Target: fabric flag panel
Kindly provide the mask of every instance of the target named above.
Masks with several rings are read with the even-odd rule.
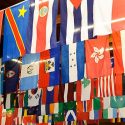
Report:
[[[121,108],[119,108],[118,111],[118,118],[125,118],[125,107]]]
[[[104,97],[115,96],[116,94],[116,90],[115,92],[116,86],[114,79],[115,77],[113,73],[113,68],[112,70],[112,74],[107,76],[102,77],[95,79],[91,79],[92,88],[91,91],[91,97]]]
[[[2,65],[2,59],[0,57],[0,94],[3,94],[3,87],[4,75],[4,65]]]
[[[59,85],[58,87],[58,85],[56,86],[53,87],[53,86],[45,88],[42,89],[42,100],[41,98],[42,104],[44,104],[57,103],[58,101]]]
[[[31,89],[33,90],[29,90],[25,93],[24,100],[25,107],[31,107],[39,105],[41,100],[42,93],[41,89],[33,89],[35,90]]]
[[[102,37],[97,38],[99,39],[94,39],[86,41],[85,45],[86,51],[86,68],[87,68],[86,70],[88,78],[97,78],[101,76],[107,76],[111,74],[111,69],[110,54],[108,50],[106,49],[109,48],[109,40],[108,36],[104,36]]]
[[[112,29],[113,31],[117,31],[124,30],[125,28],[125,6],[124,8],[125,4],[125,1],[123,0],[118,0],[120,1],[114,0],[113,1],[112,16]]]
[[[113,41],[113,45],[114,57],[114,71],[116,74],[120,74],[125,73],[125,57],[124,59],[125,51],[125,30],[121,30],[123,31],[115,32],[112,34]]]
[[[91,120],[95,120],[102,119],[102,110],[93,110],[89,112],[89,119]]]
[[[110,119],[117,118],[117,109],[113,108],[107,108],[109,109],[104,109],[103,112],[103,118],[106,119]]]
[[[1,42],[1,37],[2,27],[3,17],[4,11],[0,11],[0,44]]]
[[[4,42],[3,49],[3,61],[5,61],[22,56],[25,54],[25,46],[27,34],[28,19],[29,13],[29,2],[27,1],[24,2],[16,6],[9,8],[8,7],[5,11],[4,26],[4,40],[3,44]]]
[[[59,87],[59,95],[58,93],[59,102],[64,102],[75,101],[76,99],[76,84],[74,83],[70,83],[68,84],[60,84]]]
[[[28,37],[26,45],[27,45],[26,47],[27,53],[32,53],[41,52],[45,50],[47,50],[53,48],[57,46],[56,33],[56,18],[58,10],[58,0],[52,0],[48,1],[46,0],[42,1],[38,0],[35,0],[35,6],[31,6],[31,16],[29,18],[29,23],[34,25],[30,25],[29,30],[28,28],[29,32]]]
[[[125,107],[125,96],[114,96],[116,97],[111,97],[110,99],[110,103],[112,108],[121,108]]]
[[[104,0],[106,1],[100,0],[94,0],[94,5],[93,9],[94,13],[93,11],[94,25],[94,35],[104,35],[111,34],[112,32],[111,26],[112,12],[112,8],[113,0]]]
[[[82,42],[77,42],[79,43],[75,43],[68,45],[66,45],[62,46],[62,83],[74,82],[75,81],[82,79],[84,76],[84,43]]]
[[[37,88],[39,73],[39,66],[40,54],[38,53],[36,54],[29,54],[25,55],[22,59],[22,66],[21,73],[20,86],[20,90],[25,90]]]
[[[75,42],[77,42],[89,39],[93,37],[93,28],[90,26],[90,27],[88,26],[94,24],[93,23],[93,0],[61,0],[60,3],[61,22],[60,35],[60,40],[61,44],[69,44]]]
[[[4,87],[5,93],[9,93],[14,92],[18,90],[19,81],[20,69],[20,63],[19,65],[18,61],[9,61],[5,63],[5,78]]]
[[[50,50],[45,51],[41,53],[40,54],[40,68],[39,73],[40,71],[39,76],[39,86],[40,88],[44,88],[50,86],[54,86],[58,84],[59,84],[59,78],[60,70],[59,72],[60,60],[60,48],[58,47],[56,48],[54,48]]]

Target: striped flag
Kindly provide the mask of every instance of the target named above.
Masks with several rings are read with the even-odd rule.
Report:
[[[39,66],[40,54],[38,53],[36,54],[29,54],[25,55],[22,59],[22,66],[21,73],[20,86],[20,90],[25,90],[37,88],[38,80],[39,70]]]
[[[94,24],[93,23],[93,0],[81,0],[83,1],[77,0],[61,0],[60,3],[61,23],[60,36],[60,40],[61,44],[69,44],[75,42],[77,42],[89,39],[93,37],[93,28],[90,26],[90,27],[88,26]]]
[[[4,28],[4,34],[3,51],[3,61],[6,61],[14,58],[18,58],[19,56],[23,56],[25,53],[25,45],[27,34],[26,36],[27,32],[28,21],[29,11],[29,1],[25,1],[20,4],[16,6],[9,8],[8,7],[5,11]]]
[[[62,46],[62,83],[74,82],[78,80],[81,80],[84,76],[84,43],[82,42],[77,42],[79,43],[75,43],[68,45],[66,45]]]
[[[47,50],[53,48],[57,46],[56,41],[57,43],[56,36],[56,18],[58,10],[58,0],[49,0],[51,1],[43,0],[35,0],[33,4],[31,4],[31,6],[30,10],[31,14],[29,18],[29,23],[30,25],[28,30],[29,30],[28,38],[27,40],[26,47],[27,53],[34,53],[41,52],[45,50]],[[35,2],[35,6],[33,5]]]
[[[104,109],[103,112],[103,119],[110,119],[117,118],[117,109],[113,108],[107,108],[109,109]]]
[[[74,83],[70,83],[68,84],[60,84],[59,87],[59,93],[58,94],[59,102],[64,102],[75,101],[76,99],[76,84]]]
[[[95,120],[102,119],[102,110],[93,110],[89,112],[89,119],[91,120]]]
[[[94,22],[94,35],[107,35],[112,33],[111,25],[112,15],[112,8],[113,0],[104,0],[106,1],[100,0],[94,0],[93,14]]]
[[[4,11],[0,11],[0,44],[1,42],[1,37],[2,27],[3,17]]]
[[[39,76],[39,81],[38,83],[40,88],[45,88],[49,86],[54,86],[59,84],[59,76],[60,72],[59,68],[60,64],[60,48],[58,47],[56,48],[54,48],[50,50],[45,51],[40,53],[40,68],[39,73],[40,71]]]

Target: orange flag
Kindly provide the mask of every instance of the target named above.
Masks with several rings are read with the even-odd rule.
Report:
[[[5,11],[0,11],[0,40],[1,40],[1,36],[2,26],[3,16],[3,12]],[[1,42],[2,41],[0,41],[0,42]]]

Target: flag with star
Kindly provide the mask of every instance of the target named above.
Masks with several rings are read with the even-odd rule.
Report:
[[[4,42],[3,49],[3,61],[6,61],[14,58],[18,58],[19,56],[23,56],[25,53],[25,45],[27,33],[28,20],[29,12],[29,3],[30,2],[26,1],[18,5],[10,8],[8,8],[5,10],[4,27],[4,40],[3,44]]]
[[[84,42],[77,42],[79,43],[75,43],[68,45],[66,45],[62,46],[62,83],[74,82],[78,80],[81,80],[83,78],[84,74]]]

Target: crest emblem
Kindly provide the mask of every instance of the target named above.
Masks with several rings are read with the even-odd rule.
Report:
[[[31,65],[27,67],[27,74],[32,74],[33,70],[33,66]]]
[[[104,57],[104,48],[103,47],[100,49],[96,48],[98,47],[93,47],[94,51],[91,56],[91,59],[92,57],[95,61],[96,64],[97,62],[98,64],[99,60],[102,60]]]
[[[39,13],[40,17],[43,17],[47,15],[48,11],[48,7],[47,6],[44,6],[40,9]]]
[[[82,83],[85,89],[90,83],[90,79],[89,81],[88,79],[84,77],[84,78],[82,82]]]
[[[55,71],[55,60],[56,59],[52,58],[45,61],[45,69],[46,73],[53,72]]]

